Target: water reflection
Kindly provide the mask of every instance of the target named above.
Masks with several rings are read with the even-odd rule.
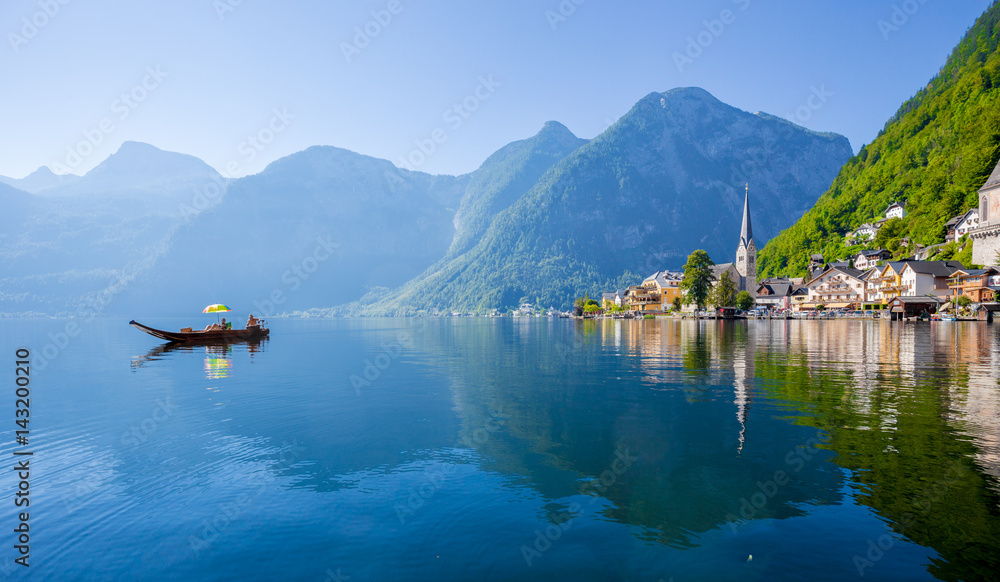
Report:
[[[144,355],[132,358],[130,365],[133,372],[150,363],[166,359],[173,353],[205,353],[204,364],[205,378],[212,379],[228,377],[231,373],[232,367],[231,355],[235,346],[245,347],[245,351],[250,355],[251,362],[256,354],[266,350],[267,340],[257,341],[232,343],[228,342],[210,343],[166,343],[156,346]]]
[[[987,579],[1000,568],[1000,398],[996,367],[1000,344],[995,327],[977,323],[951,325],[848,321],[801,322],[797,321],[747,322],[604,321],[575,323],[572,343],[554,329],[494,326],[450,330],[448,337],[455,390],[464,436],[502,472],[523,477],[548,498],[556,500],[575,494],[597,494],[611,501],[604,517],[641,528],[645,536],[682,548],[696,543],[699,536],[717,528],[736,530],[753,520],[804,515],[811,507],[858,502],[876,512],[892,532],[938,552],[927,570],[941,579]],[[624,450],[638,461],[598,490],[585,484],[598,482]],[[484,442],[475,441],[472,432],[492,421],[504,427]],[[787,483],[771,487],[779,471],[789,478]]]

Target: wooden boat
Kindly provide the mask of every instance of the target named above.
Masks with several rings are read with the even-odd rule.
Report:
[[[268,337],[269,329],[259,326],[250,326],[244,329],[208,330],[194,330],[190,328],[185,328],[178,332],[160,330],[149,327],[132,320],[128,324],[155,337],[171,342],[225,343],[260,340]]]

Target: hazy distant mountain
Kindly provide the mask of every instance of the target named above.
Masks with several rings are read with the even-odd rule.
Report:
[[[192,202],[197,193],[213,185],[221,200],[226,183],[214,169],[194,157],[165,151],[146,144],[126,142],[118,151],[78,180],[43,190],[44,196],[32,196],[8,207],[9,194],[2,199],[4,220],[0,222],[0,254],[4,259],[4,269],[0,276],[0,312],[76,313],[91,308],[97,295],[111,288],[117,300],[125,287],[145,278],[170,246],[172,233],[184,223],[183,206]]]
[[[10,185],[24,191],[36,194],[50,189],[71,184],[79,180],[80,176],[72,174],[58,175],[54,174],[48,167],[42,166],[34,172],[22,179],[16,179],[0,176],[0,182]]]
[[[189,312],[200,303],[225,302],[235,309],[263,314],[346,302],[360,297],[370,286],[400,286],[445,254],[454,236],[453,218],[468,179],[399,170],[389,162],[330,147],[317,146],[278,160],[256,175],[246,177],[232,183],[223,202],[177,232],[169,251],[147,282],[128,293],[139,298],[159,296],[155,307],[173,313]],[[279,293],[280,301],[272,301],[273,293]]]
[[[752,114],[730,107],[700,89],[681,89],[647,96],[611,128],[555,165],[532,188],[496,217],[477,244],[421,278],[361,309],[362,314],[406,313],[422,309],[478,310],[516,305],[523,297],[547,306],[567,307],[575,295],[639,281],[654,270],[681,267],[690,251],[704,247],[717,262],[733,261],[737,244],[745,183],[750,183],[755,238],[759,246],[800,217],[827,187],[852,152],[847,138],[833,134],[818,134],[768,114]]]

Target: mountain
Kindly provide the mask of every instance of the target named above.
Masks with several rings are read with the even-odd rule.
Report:
[[[36,194],[50,189],[71,184],[80,179],[80,176],[72,174],[56,175],[47,166],[42,166],[34,172],[22,179],[16,179],[0,176],[0,182],[4,183],[24,191]]]
[[[349,307],[347,311],[372,315],[409,313],[425,309],[473,311],[512,306],[525,299],[547,306],[568,307],[575,295],[636,283],[652,271],[681,267],[690,251],[704,247],[717,262],[731,261],[737,247],[745,183],[749,183],[758,246],[803,214],[829,184],[851,152],[848,140],[840,135],[815,133],[768,114],[751,114],[724,104],[702,89],[686,88],[648,95],[603,134],[566,155],[506,209],[498,213],[477,243],[464,239],[454,246],[449,258],[400,289]]]
[[[473,175],[455,218],[456,233],[445,259],[460,255],[480,240],[497,214],[506,209],[534,186],[544,173],[556,163],[588,142],[577,137],[567,128],[558,122],[550,121],[532,138],[511,143],[491,155]]]
[[[875,139],[848,162],[812,210],[763,248],[759,256],[760,276],[805,275],[810,253],[820,253],[831,260],[846,256],[844,234],[879,217],[891,202],[905,198],[907,215],[888,244],[895,245],[897,239],[908,236],[917,243],[930,245],[944,240],[945,224],[951,217],[978,205],[976,191],[983,185],[1000,157],[1000,4],[994,3],[972,26],[936,76],[912,98],[903,104]]]
[[[10,313],[39,312],[54,314],[94,310],[98,295],[112,293],[117,297],[123,289],[140,281],[150,273],[171,244],[173,233],[189,219],[182,210],[201,192],[214,187],[217,201],[225,190],[225,180],[207,164],[194,157],[161,150],[147,144],[125,142],[118,151],[78,180],[42,191],[44,195],[35,196],[22,192],[17,204],[8,203],[10,193],[3,197],[4,220],[0,222],[0,253],[4,266],[0,280],[0,311]]]
[[[121,298],[122,306],[140,306],[155,296],[157,311],[175,314],[189,313],[211,303],[225,302],[235,309],[266,315],[287,310],[342,303],[357,299],[370,287],[402,285],[444,255],[455,236],[454,217],[469,177],[436,176],[398,169],[389,162],[328,146],[316,146],[273,162],[259,174],[242,178],[231,183],[222,202],[192,219],[174,233],[170,247],[146,281],[128,290]]]

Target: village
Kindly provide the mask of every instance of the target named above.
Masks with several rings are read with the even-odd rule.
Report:
[[[809,255],[809,277],[757,279],[756,247],[753,238],[748,187],[745,198],[739,243],[734,263],[715,264],[710,267],[714,281],[732,280],[735,291],[745,291],[752,300],[752,305],[713,305],[715,310],[701,310],[685,288],[685,272],[664,270],[654,273],[638,285],[602,294],[599,307],[588,309],[590,316],[619,317],[693,316],[702,317],[863,317],[899,320],[914,318],[951,320],[962,319],[993,320],[993,314],[1000,310],[1000,267],[996,266],[1000,249],[1000,166],[999,162],[979,192],[980,205],[954,217],[945,224],[946,236],[943,243],[923,247],[904,238],[899,243],[910,255],[892,261],[892,253],[884,248],[869,248],[886,222],[906,217],[905,200],[890,203],[879,220],[861,225],[845,235],[845,246],[862,248],[831,260],[817,254]],[[972,245],[972,265],[956,260],[928,260],[949,245]]]

